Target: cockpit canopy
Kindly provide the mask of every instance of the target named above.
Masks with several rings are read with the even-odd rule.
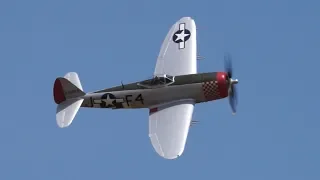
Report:
[[[166,75],[157,75],[152,78],[141,82],[137,84],[137,85],[147,88],[159,88],[167,86],[173,83],[174,83],[174,76]]]

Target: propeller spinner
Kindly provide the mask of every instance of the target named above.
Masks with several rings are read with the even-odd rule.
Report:
[[[236,86],[234,86],[238,83],[238,79],[232,79],[233,75],[232,58],[230,54],[226,53],[224,58],[225,62],[225,71],[226,71],[228,75],[228,80],[227,78],[229,88],[228,89],[229,103],[231,107],[233,115],[234,114],[236,113],[236,107],[238,103],[237,90]]]

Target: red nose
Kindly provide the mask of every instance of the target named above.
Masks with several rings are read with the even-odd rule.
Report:
[[[220,98],[224,98],[228,96],[228,85],[227,83],[228,77],[227,73],[223,72],[217,72],[216,75],[216,80],[218,84],[218,89],[220,97]]]

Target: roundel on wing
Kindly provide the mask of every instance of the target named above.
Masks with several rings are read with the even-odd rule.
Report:
[[[191,33],[188,29],[185,29],[181,30],[177,30],[172,37],[172,39],[175,43],[179,43],[188,41],[191,35]]]

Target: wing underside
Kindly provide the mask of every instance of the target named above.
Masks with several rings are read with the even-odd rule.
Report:
[[[164,40],[162,44],[155,68],[154,75],[161,75],[165,74],[174,76],[188,74],[193,74],[197,73],[197,41],[196,26],[195,22],[192,18],[188,17],[184,17],[179,20],[171,27]]]
[[[156,152],[161,156],[167,159],[174,159],[178,157],[183,153],[185,146],[192,117],[194,108],[194,100],[180,100],[182,101],[173,102],[150,109],[149,124],[149,135],[152,144]]]

